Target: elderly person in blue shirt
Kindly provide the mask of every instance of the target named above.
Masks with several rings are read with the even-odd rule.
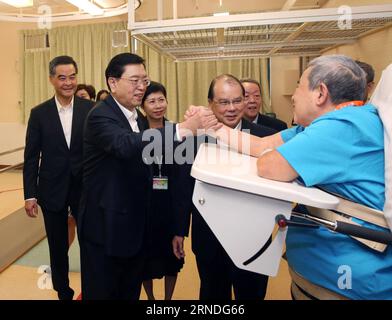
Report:
[[[216,132],[217,138],[235,147],[240,151],[258,157],[258,173],[261,177],[281,181],[301,180],[306,186],[316,186],[339,195],[352,201],[379,210],[383,210],[385,200],[384,167],[384,144],[383,125],[374,106],[369,104],[363,105],[366,83],[366,75],[351,58],[341,55],[321,56],[312,61],[302,76],[293,98],[294,121],[299,125],[269,137],[261,138],[250,136],[250,149],[242,150],[241,142],[244,133],[237,133],[238,141],[234,141],[229,128],[224,126]],[[340,296],[352,299],[392,299],[392,248],[388,247],[382,253],[369,248],[349,236],[332,232],[324,228],[314,229],[290,227],[287,236],[287,257],[290,268],[313,284],[327,289]],[[341,286],[342,266],[351,271],[348,285]],[[355,218],[355,222],[367,227],[387,231],[382,228]],[[189,114],[198,111],[190,109]]]

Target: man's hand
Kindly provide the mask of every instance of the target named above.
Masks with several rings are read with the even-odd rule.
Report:
[[[195,106],[191,105],[186,111],[184,115],[184,119],[187,120],[202,109],[203,108],[205,108],[200,106]]]
[[[26,200],[25,203],[25,210],[27,215],[32,218],[36,218],[38,215],[38,209],[37,200],[35,199],[31,200]]]
[[[190,106],[185,116],[186,120],[179,124],[180,132],[180,136],[183,137],[191,135],[201,134],[205,134],[206,130],[218,130],[222,125],[217,119],[211,110],[208,108],[200,106]],[[204,130],[199,130],[203,128]]]
[[[172,241],[173,252],[177,259],[180,259],[185,257],[184,246],[183,247],[184,241],[184,237],[178,236],[174,236],[173,240]]]

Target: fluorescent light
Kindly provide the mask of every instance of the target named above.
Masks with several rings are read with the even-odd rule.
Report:
[[[0,0],[0,2],[1,2],[5,3],[14,7],[20,8],[25,7],[29,7],[33,6],[33,0]]]
[[[104,11],[104,10],[93,3],[87,0],[65,0],[68,2],[77,7],[81,10],[89,14],[94,16],[99,15],[103,15]]]
[[[228,16],[231,14],[228,12],[223,12],[219,13],[214,13],[213,16]]]

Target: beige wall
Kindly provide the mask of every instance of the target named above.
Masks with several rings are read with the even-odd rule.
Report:
[[[276,113],[278,118],[284,121],[289,125],[291,125],[293,114],[292,116],[291,96],[294,92],[296,84],[299,79],[299,57],[283,57],[275,57],[271,58],[271,100],[272,110]]]
[[[375,70],[375,81],[377,82],[381,76],[382,70],[392,63],[392,27],[383,30],[369,35],[362,38],[352,45],[348,45],[340,46],[328,51],[324,52],[324,54],[345,54],[355,59],[363,61],[372,65]]]
[[[20,44],[19,31],[25,29],[33,29],[37,28],[37,24],[31,23],[0,22],[0,38],[2,50],[1,51],[0,68],[1,72],[0,83],[0,92],[2,102],[0,106],[0,122],[22,122],[22,115],[19,101],[21,96],[20,89],[21,63],[22,61]],[[101,23],[119,21],[124,21],[128,17],[123,15],[118,17],[80,21],[76,22],[63,22],[53,24],[53,27],[81,24]]]
[[[0,22],[0,40],[2,45],[0,64],[1,75],[0,80],[0,94],[1,98],[0,113],[0,122],[19,122],[21,119],[21,111],[19,102],[20,100],[20,76],[21,68],[19,36],[18,32],[23,29],[34,28],[34,24],[24,24],[9,22]]]
[[[387,28],[359,39],[354,45],[345,45],[334,48],[323,53],[324,55],[331,54],[344,54],[356,59],[369,63],[375,68],[375,83],[379,82],[382,72],[388,65],[392,63],[392,27]],[[271,84],[272,92],[271,96],[272,106],[272,110],[276,113],[278,117],[289,124],[291,124],[292,114],[290,96],[285,94],[287,90],[284,89],[285,85],[285,76],[288,70],[298,70],[298,78],[299,76],[299,59],[291,57],[273,57],[271,60]],[[293,77],[293,74],[289,72],[288,76]]]

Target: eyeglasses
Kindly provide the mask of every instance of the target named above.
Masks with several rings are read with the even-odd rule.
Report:
[[[243,98],[235,98],[237,99],[229,100],[217,100],[219,101],[213,100],[213,102],[222,107],[227,107],[232,104],[232,105],[236,107],[241,105],[244,100]]]
[[[141,84],[142,85],[146,87],[148,87],[149,86],[151,82],[150,79],[147,78],[143,79],[133,79],[121,77],[118,79],[123,79],[127,81],[129,83],[134,87],[136,87]]]

